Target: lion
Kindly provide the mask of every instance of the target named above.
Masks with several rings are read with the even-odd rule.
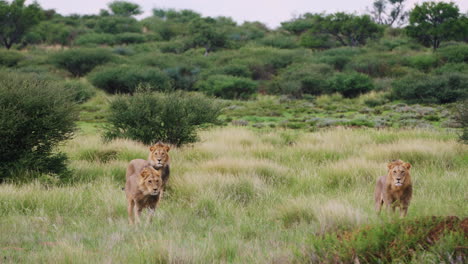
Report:
[[[395,208],[399,206],[400,213],[400,217],[405,217],[412,197],[412,185],[410,173],[411,163],[406,163],[400,160],[395,160],[387,164],[388,170],[388,174],[385,176],[378,177],[374,194],[375,200],[375,209],[380,213],[382,205],[385,203],[387,208],[395,212]]]
[[[150,216],[147,221],[150,221],[161,198],[162,190],[162,182],[161,171],[155,169],[151,166],[145,166],[138,173],[134,173],[126,176],[126,183],[125,190],[128,203],[127,211],[130,224],[134,224],[136,215],[136,222],[139,223],[141,213],[144,208],[149,208],[150,212]]]
[[[170,158],[168,153],[171,147],[161,142],[158,142],[150,147],[150,152],[147,160],[139,159],[135,159],[130,162],[127,168],[126,176],[131,175],[137,171],[140,171],[143,167],[147,166],[151,166],[157,170],[161,170],[162,177],[163,183],[163,189],[169,178],[170,172]]]

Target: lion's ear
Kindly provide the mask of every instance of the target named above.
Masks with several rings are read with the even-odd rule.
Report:
[[[168,151],[169,153],[170,148],[171,150],[170,146],[166,145],[164,146],[166,147],[164,147],[167,153]]]
[[[403,166],[404,167],[408,170],[413,166],[409,163],[404,163]]]
[[[388,171],[389,170],[390,170],[395,166],[394,162],[391,162],[387,164]]]
[[[149,148],[150,150],[152,152],[156,149],[155,145],[153,145]]]
[[[148,177],[150,174],[150,173],[147,169],[143,169],[140,174],[139,177],[143,179]]]

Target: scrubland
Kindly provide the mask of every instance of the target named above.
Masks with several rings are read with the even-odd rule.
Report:
[[[102,141],[94,129],[87,127],[61,148],[69,157],[73,175],[68,181],[57,181],[51,176],[45,176],[32,183],[0,185],[0,235],[1,262],[12,263],[229,263],[353,262],[356,258],[363,262],[374,262],[380,257],[385,262],[441,263],[466,259],[466,234],[461,231],[448,232],[434,245],[419,244],[413,241],[399,245],[399,250],[388,251],[386,247],[398,241],[396,237],[401,226],[414,226],[413,231],[431,226],[424,221],[434,216],[456,216],[461,219],[467,217],[468,207],[466,201],[468,148],[457,141],[456,133],[436,130],[357,129],[335,128],[311,132],[282,129],[254,129],[229,126],[208,129],[200,132],[201,142],[171,150],[172,172],[165,196],[152,223],[131,227],[127,222],[125,196],[123,190],[126,164],[133,158],[146,158],[148,150],[144,145],[126,140]],[[411,162],[414,193],[407,219],[399,220],[385,213],[379,217],[374,211],[372,194],[376,178],[386,173],[386,162],[397,158]],[[361,230],[369,230],[364,237],[355,234]],[[358,237],[350,242],[338,237]],[[388,252],[390,257],[371,253],[375,252]]]

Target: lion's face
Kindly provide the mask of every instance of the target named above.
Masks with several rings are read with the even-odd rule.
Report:
[[[397,160],[399,161],[395,161],[388,164],[389,174],[391,178],[391,184],[397,187],[403,186],[408,180],[409,182],[409,171],[411,167],[411,164],[402,162],[401,160]]]
[[[169,157],[168,153],[170,149],[170,147],[160,142],[159,142],[154,145],[150,147],[150,152],[148,160],[153,164],[151,165],[157,167],[155,168],[160,168],[165,166],[169,161]]]
[[[140,176],[140,180],[139,189],[146,195],[157,195],[160,193],[162,186],[161,172],[151,167],[146,167],[141,171]]]

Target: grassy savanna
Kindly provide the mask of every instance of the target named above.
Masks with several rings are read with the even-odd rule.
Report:
[[[296,130],[255,130],[235,127],[213,128],[200,133],[201,141],[192,145],[171,149],[172,173],[165,196],[152,223],[135,227],[127,223],[125,194],[120,188],[124,186],[125,168],[130,159],[147,157],[147,146],[132,141],[116,140],[106,143],[89,126],[76,137],[61,148],[70,156],[74,176],[66,183],[55,183],[53,177],[44,177],[30,184],[0,184],[0,262],[11,263],[264,263],[318,262],[323,248],[339,250],[339,244],[330,247],[330,241],[321,239],[328,234],[389,223],[391,227],[396,219],[389,219],[385,214],[379,218],[373,210],[373,191],[376,178],[386,173],[387,161],[398,158],[411,163],[414,192],[408,215],[408,221],[422,219],[429,215],[467,217],[468,207],[466,203],[468,148],[457,141],[457,135],[437,130],[350,129],[338,128],[310,133]],[[440,262],[452,258],[457,247],[466,246],[466,236],[457,232],[448,234],[433,247],[415,247],[412,262]],[[404,253],[393,262],[408,262]],[[401,244],[404,252],[407,245]]]

